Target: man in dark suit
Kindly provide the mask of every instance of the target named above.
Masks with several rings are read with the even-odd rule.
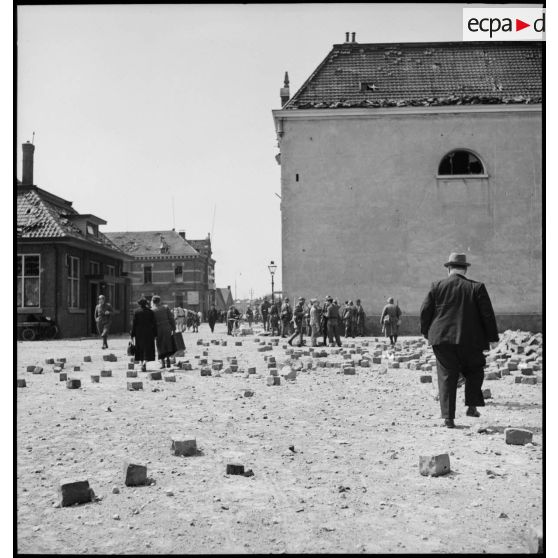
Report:
[[[475,407],[484,406],[482,387],[486,360],[483,351],[499,341],[496,320],[490,299],[484,284],[465,277],[469,265],[464,254],[452,253],[444,266],[448,268],[448,277],[433,284],[421,307],[420,314],[421,332],[432,345],[437,361],[439,396],[442,415],[448,428],[454,428],[457,384],[460,372],[465,378],[465,404],[468,408],[465,415],[476,417],[481,416]]]

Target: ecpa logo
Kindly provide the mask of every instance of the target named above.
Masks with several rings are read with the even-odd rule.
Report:
[[[463,41],[496,40],[500,41],[545,40],[545,12],[543,8],[463,8]]]

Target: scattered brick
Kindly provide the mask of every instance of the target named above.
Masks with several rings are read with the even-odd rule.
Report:
[[[92,489],[90,488],[88,480],[83,481],[71,481],[61,482],[58,487],[59,503],[61,507],[71,506],[75,504],[81,504],[91,502],[94,495]]]
[[[165,375],[164,380],[164,381],[169,382],[176,382],[176,376],[174,375]]]
[[[421,475],[435,477],[444,475],[450,473],[450,460],[448,454],[439,454],[441,455],[429,456],[419,456],[419,470]]]
[[[148,379],[153,380],[160,380],[162,379],[162,375],[160,371],[152,371],[154,372],[149,372],[147,375]]]
[[[523,377],[519,376],[515,376],[514,381],[514,383],[519,384],[521,384],[522,383]]]
[[[432,383],[432,376],[430,375],[421,375],[420,378],[420,383]]]
[[[194,456],[197,452],[197,445],[195,437],[190,439],[182,440],[176,440],[174,438],[171,442],[171,453],[176,456]]]
[[[523,429],[515,428],[506,428],[504,432],[505,436],[505,440],[507,444],[516,445],[524,445],[530,442],[532,442],[533,434],[531,431]]]
[[[17,379],[17,387],[20,388],[26,387],[26,380],[24,379]]]
[[[496,380],[500,379],[499,373],[491,371],[493,372],[489,372],[485,373],[484,379],[487,380]]]
[[[346,375],[354,375],[356,374],[355,367],[345,366],[343,368],[343,374]]]
[[[525,376],[532,376],[533,374],[533,368],[529,366],[523,365],[519,367],[521,374]]]
[[[243,476],[245,474],[244,465],[238,464],[227,464],[226,467],[226,474],[229,475],[241,475]]]
[[[83,362],[92,362],[92,357],[88,355],[87,355],[83,357]]]
[[[45,360],[45,364],[50,365],[54,364],[54,359],[52,358],[48,358],[46,359]]]
[[[244,397],[252,397],[254,395],[254,391],[249,389],[243,389],[242,392]]]
[[[492,397],[491,390],[487,388],[482,390],[482,394],[484,399],[491,399]]]
[[[281,381],[281,378],[278,376],[269,376],[267,379],[267,385],[270,386],[280,385]]]
[[[142,465],[133,464],[128,462],[124,462],[123,470],[123,474],[124,484],[127,486],[142,486],[147,484],[147,467]]]
[[[254,367],[249,367],[247,371],[249,375],[250,374],[256,374],[256,368]]]
[[[127,390],[130,391],[134,391],[143,390],[143,382],[141,381],[134,381],[130,382],[127,382]]]
[[[200,369],[200,375],[203,376],[211,376],[212,374],[212,372],[210,368],[204,367]]]
[[[128,363],[127,364],[127,370],[134,370],[135,365],[133,365],[135,364],[130,362]]]
[[[242,346],[242,341],[235,341],[235,346]]]
[[[77,389],[81,387],[81,381],[78,379],[67,379],[66,384],[67,389]]]
[[[523,384],[536,385],[537,383],[537,377],[535,376],[528,376],[524,377],[521,377],[521,383]]]
[[[67,359],[64,357],[60,357],[56,359],[58,362],[65,363],[67,362]]]
[[[136,378],[138,375],[137,371],[133,370],[127,370],[126,373],[126,377],[129,378]]]
[[[98,375],[91,375],[90,378],[92,383],[99,383],[100,379],[100,376]]]
[[[33,374],[42,374],[43,372],[43,368],[39,366],[35,366],[33,370]]]
[[[373,356],[372,359],[372,363],[375,364],[381,364],[382,362],[382,358],[379,356]]]
[[[59,376],[59,380],[62,381],[67,381],[67,373],[65,372],[61,372]]]
[[[74,366],[73,369],[74,372],[77,372],[81,371],[81,367],[79,366]]]
[[[100,371],[100,376],[103,377],[112,377],[112,370],[104,369]]]
[[[28,365],[26,371],[29,372],[34,372],[35,368],[36,368],[35,365]]]

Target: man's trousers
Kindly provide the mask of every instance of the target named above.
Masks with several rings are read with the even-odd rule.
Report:
[[[339,331],[339,327],[338,320],[334,318],[328,318],[327,323],[327,329],[329,341],[330,345],[334,345],[335,342],[340,348],[342,344],[340,338]]]
[[[482,393],[482,386],[484,378],[484,367],[486,360],[481,349],[456,345],[445,344],[432,346],[437,362],[437,368],[439,396],[442,418],[455,419],[457,385],[460,372],[465,378],[465,406],[484,406],[484,399]]]

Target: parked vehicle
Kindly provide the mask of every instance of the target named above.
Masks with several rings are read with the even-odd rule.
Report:
[[[39,339],[45,339],[50,340],[56,338],[59,332],[59,330],[55,322],[50,317],[42,316],[38,316],[31,314],[26,321],[17,324],[18,332],[18,338],[28,341]]]

